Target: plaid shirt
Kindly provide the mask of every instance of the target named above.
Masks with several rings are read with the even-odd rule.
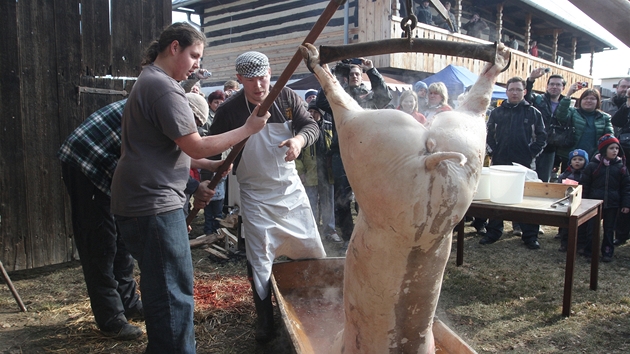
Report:
[[[105,106],[91,115],[69,135],[60,148],[57,155],[60,160],[82,171],[98,189],[110,196],[110,188],[115,168],[121,153],[121,119],[126,99]]]

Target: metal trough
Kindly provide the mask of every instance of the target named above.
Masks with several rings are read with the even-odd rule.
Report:
[[[284,262],[273,264],[272,285],[281,313],[282,319],[288,332],[295,350],[296,354],[328,354],[335,337],[343,328],[344,319],[343,306],[343,279],[345,258],[326,258],[322,259]],[[435,317],[433,331],[436,343],[436,354],[471,354],[476,352],[442,322]]]

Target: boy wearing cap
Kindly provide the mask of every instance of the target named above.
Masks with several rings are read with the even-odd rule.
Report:
[[[311,118],[301,97],[285,86],[269,109],[271,115],[262,131],[250,137],[234,163],[234,169],[240,188],[240,198],[249,275],[254,295],[254,301],[258,318],[255,339],[260,342],[267,342],[273,338],[273,306],[271,300],[270,280],[272,263],[277,256],[284,255],[292,259],[311,258],[321,258],[326,256],[306,193],[297,173],[294,162],[303,148],[312,145],[319,135],[317,123]],[[252,51],[239,55],[236,60],[237,78],[244,87],[218,108],[210,134],[220,134],[242,126],[254,108],[265,100],[269,93],[271,72],[268,59],[264,54]]]
[[[571,184],[564,181],[567,180],[572,180],[575,185],[582,180],[582,174],[586,165],[589,163],[588,153],[584,150],[580,149],[575,149],[569,153],[569,166],[558,178],[558,183]],[[559,228],[558,234],[561,240],[561,245],[558,251],[567,252],[568,236],[568,228]],[[583,243],[585,239],[582,232],[582,226],[580,226],[580,231],[578,235],[578,248],[584,249]]]
[[[428,99],[427,95],[428,91],[428,87],[427,84],[422,81],[419,81],[414,84],[414,90],[416,93],[418,97],[418,112],[422,114],[425,112],[428,106]]]
[[[313,89],[309,89],[305,94],[305,100],[307,104],[309,104],[316,99],[317,95],[317,90]]]
[[[583,196],[590,199],[604,200],[602,215],[604,233],[601,248],[603,262],[611,262],[614,250],[613,238],[618,211],[627,215],[630,211],[630,177],[627,171],[624,153],[619,144],[619,140],[609,133],[598,139],[598,152],[589,163],[582,174]],[[583,254],[589,256],[591,252],[591,242],[587,241]],[[591,238],[590,231],[587,238]]]

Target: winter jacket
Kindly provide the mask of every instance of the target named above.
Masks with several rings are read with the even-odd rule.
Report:
[[[544,129],[544,125],[540,111],[539,111],[524,100],[515,105],[510,103],[506,100],[497,108],[492,111],[487,123],[487,147],[488,153],[492,158],[492,165],[511,165],[513,161],[531,169],[534,160],[543,150],[546,144],[546,133]]]
[[[618,97],[616,93],[609,99],[602,100],[601,105],[601,109],[602,111],[607,113],[612,116],[617,112],[626,101],[625,95],[624,97]]]
[[[627,170],[622,150],[619,156],[607,166],[602,161],[601,154],[597,154],[589,163],[585,168],[580,182],[583,186],[583,194],[584,198],[604,200],[603,208],[609,208],[630,207],[630,177]]]
[[[630,121],[630,108],[624,103],[612,116],[611,121],[613,126],[621,128],[621,133],[630,133],[630,124],[627,123]]]
[[[325,180],[331,184],[335,183],[332,177],[332,170],[327,162],[332,139],[332,122],[322,118],[317,122],[320,129],[320,135],[317,141],[312,145],[303,149],[299,157],[295,161],[298,174],[303,177],[303,182],[304,186],[318,186],[318,180]]]
[[[558,120],[561,124],[566,124],[570,119],[575,129],[575,144],[571,147],[559,147],[556,152],[557,156],[568,156],[569,152],[577,148],[585,150],[590,155],[597,152],[597,140],[602,136],[606,134],[613,134],[613,129],[610,116],[606,113],[600,111],[596,111],[595,122],[595,138],[591,145],[587,146],[578,146],[586,125],[586,118],[583,116],[587,113],[580,109],[570,107],[571,97],[565,97],[560,100],[560,104],[556,110],[555,115]]]
[[[431,25],[435,24],[434,23],[432,19],[432,14],[430,8],[425,8],[421,5],[418,9],[417,14],[417,18],[418,22],[427,24]]]
[[[546,129],[550,126],[551,122],[555,112],[552,112],[551,101],[551,96],[547,93],[541,94],[537,94],[533,92],[533,81],[526,80],[526,89],[527,93],[525,96],[525,100],[531,104],[541,112]],[[544,152],[552,152],[556,150],[556,146],[552,145],[546,145]],[[559,100],[565,97],[560,94]]]
[[[581,181],[585,165],[582,169],[578,170],[572,169],[574,168],[570,166],[559,176],[558,177],[558,182],[561,183],[565,179],[569,179],[577,182],[581,182]]]

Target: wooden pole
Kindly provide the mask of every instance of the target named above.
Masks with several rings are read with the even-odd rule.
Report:
[[[27,312],[27,310],[12,282],[1,261],[0,262],[0,267],[3,277],[9,288],[19,307],[22,312]]]
[[[282,73],[261,105],[258,112],[258,116],[264,116],[280,93],[302,60],[301,53],[299,47],[287,66]],[[305,38],[302,44],[307,43],[313,44],[331,19],[338,8],[346,2],[346,0],[331,0],[310,31]],[[247,140],[247,138],[234,146],[222,165],[217,170],[209,185],[209,189],[214,189],[221,179],[223,174],[234,161],[244,146]],[[197,215],[200,209],[194,207],[186,219],[187,226],[192,222]]]

